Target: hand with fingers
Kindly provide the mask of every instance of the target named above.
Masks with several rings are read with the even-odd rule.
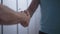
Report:
[[[21,11],[19,14],[21,15],[20,24],[24,26],[25,27],[27,27],[29,24],[30,19],[30,15],[28,11]]]

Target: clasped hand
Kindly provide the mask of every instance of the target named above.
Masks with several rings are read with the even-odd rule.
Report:
[[[29,11],[22,11],[19,13],[17,13],[21,15],[21,20],[20,18],[21,25],[23,25],[25,27],[29,25],[30,17]]]
[[[30,20],[30,16],[29,11],[25,10],[26,11],[16,12],[14,11],[8,7],[0,4],[0,24],[7,25],[18,24],[19,23],[25,27],[28,26]]]

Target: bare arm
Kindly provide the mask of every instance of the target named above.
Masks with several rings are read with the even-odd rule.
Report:
[[[31,16],[32,16],[35,11],[37,8],[40,2],[40,0],[32,0],[31,4],[30,5],[27,10],[28,10]]]
[[[21,15],[18,15],[17,12],[16,12],[13,10],[9,8],[8,7],[1,4],[0,5],[0,24],[5,24],[9,25],[10,24],[17,24],[19,18],[20,19],[21,19]]]
[[[30,19],[30,15],[28,15],[24,12],[16,12],[8,7],[1,4],[0,5],[0,24],[9,25],[15,24],[19,23],[25,27],[28,26],[28,23]],[[28,12],[28,14],[29,14],[29,13]]]

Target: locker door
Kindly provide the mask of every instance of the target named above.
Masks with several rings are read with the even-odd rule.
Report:
[[[15,25],[3,25],[3,34],[17,34],[17,24]],[[3,0],[3,4],[7,6],[16,11],[16,0]]]

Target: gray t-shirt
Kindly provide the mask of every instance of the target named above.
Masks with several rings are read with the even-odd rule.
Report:
[[[41,31],[44,32],[48,33],[49,34],[60,34],[60,0],[42,0],[40,1],[41,3],[41,16],[42,14],[41,23]]]

